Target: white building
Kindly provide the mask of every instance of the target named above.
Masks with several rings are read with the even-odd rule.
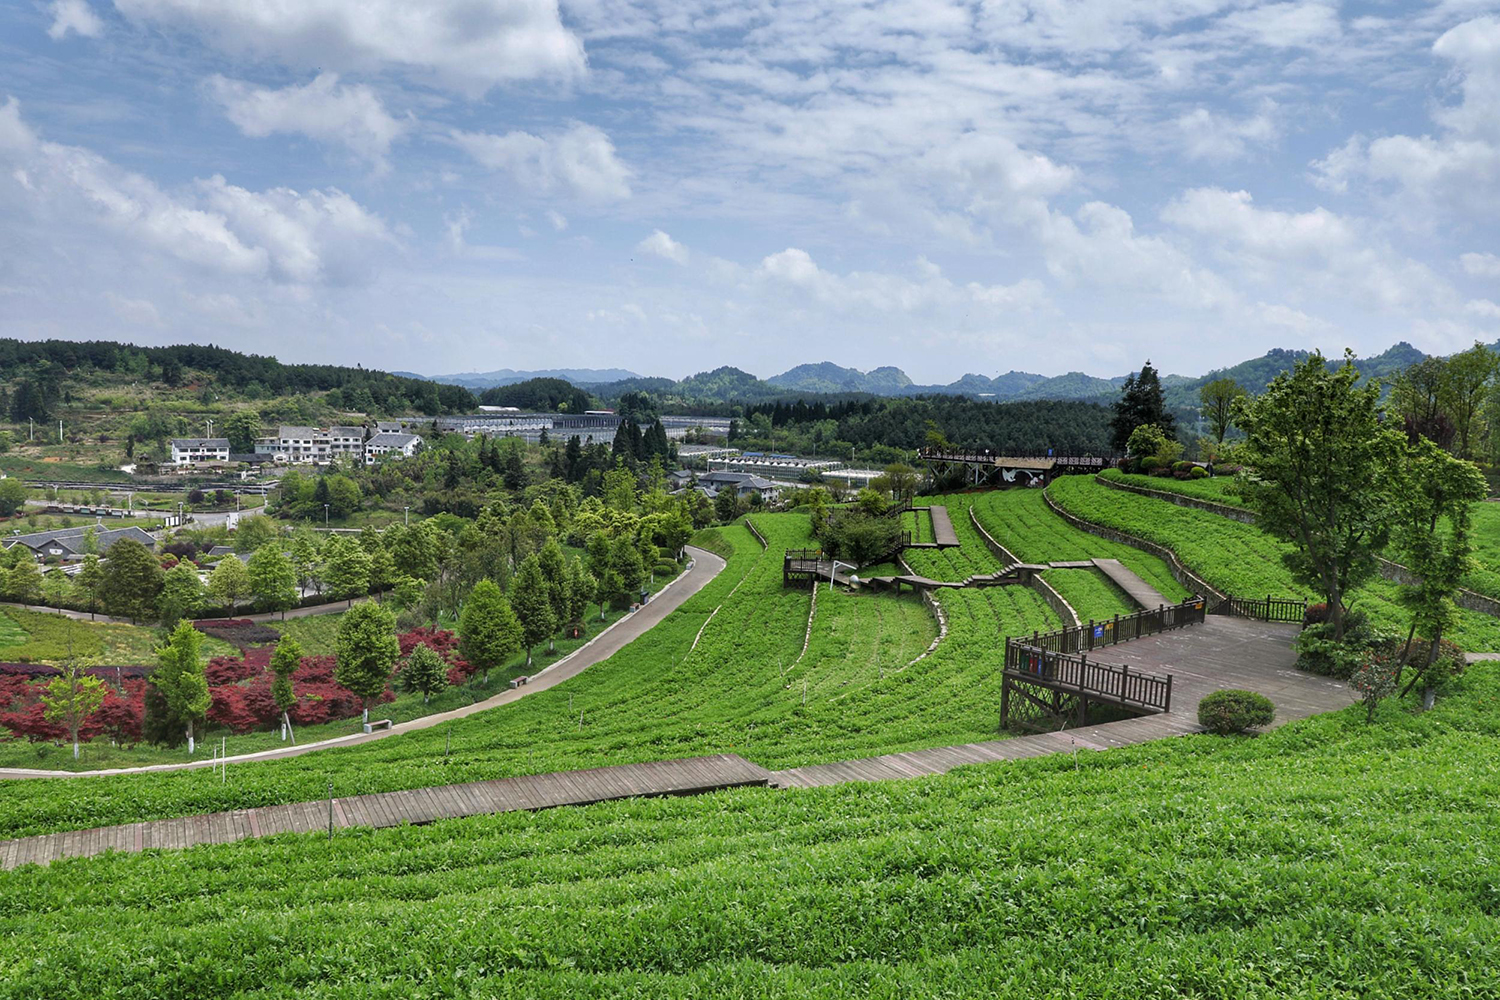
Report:
[[[291,464],[326,464],[338,457],[361,457],[364,452],[364,428],[355,426],[335,426],[325,429],[302,426],[280,426],[277,436],[258,439],[255,444],[255,454],[269,455],[276,462]]]
[[[365,464],[375,464],[382,456],[393,454],[403,458],[413,456],[423,443],[422,437],[413,434],[393,432],[382,432],[371,437],[364,445]]]
[[[225,462],[229,460],[230,446],[227,438],[184,438],[171,440],[171,458],[172,464],[179,467],[208,462]]]

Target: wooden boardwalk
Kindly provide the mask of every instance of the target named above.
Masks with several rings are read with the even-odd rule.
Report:
[[[1117,558],[1095,558],[1090,561],[1122,590],[1142,609],[1152,609],[1172,603],[1135,573],[1123,565]]]
[[[935,505],[929,508],[929,512],[932,524],[935,547],[943,548],[960,546],[960,542],[953,527],[947,508],[940,505]]]
[[[378,828],[492,813],[594,803],[623,798],[694,794],[728,788],[766,785],[772,773],[736,755],[718,755],[510,778],[287,804],[35,836],[0,842],[0,868],[11,869],[28,863],[47,864],[60,858],[89,856],[109,850],[136,852],[151,849],[179,849],[201,844],[218,844],[288,832],[304,833],[359,826]]]
[[[1297,670],[1291,644],[1299,626],[1214,616],[1203,623],[1118,644],[1093,654],[1138,670],[1173,674],[1174,684],[1171,712],[1030,736],[907,752],[830,764],[812,765],[773,773],[772,787],[814,787],[852,781],[868,781],[942,774],[957,766],[1083,750],[1101,750],[1202,731],[1197,722],[1197,704],[1210,692],[1226,688],[1249,689],[1269,696],[1276,705],[1276,724],[1345,707],[1356,699],[1343,683]]]

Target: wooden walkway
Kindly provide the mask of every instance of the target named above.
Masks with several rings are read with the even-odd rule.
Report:
[[[1108,647],[1109,661],[1156,673],[1172,673],[1174,682],[1171,712],[1042,734],[887,755],[830,764],[812,765],[773,773],[771,787],[815,787],[853,781],[869,781],[942,774],[957,766],[1083,750],[1102,750],[1203,731],[1197,722],[1197,704],[1210,692],[1226,688],[1249,689],[1269,696],[1277,707],[1274,725],[1347,706],[1356,699],[1343,683],[1297,670],[1291,643],[1300,627],[1293,625],[1217,617],[1198,624]]]
[[[695,794],[729,788],[766,785],[772,773],[736,755],[717,755],[493,780],[279,805],[29,837],[0,842],[0,867],[11,869],[28,863],[46,864],[64,857],[85,857],[111,850],[137,852],[149,849],[179,849],[201,844],[218,844],[288,832],[306,833],[359,826],[378,828],[493,813],[595,803],[624,798]]]
[[[941,505],[933,505],[929,510],[933,531],[935,545],[940,548],[957,547],[961,545],[953,526],[947,508]]]
[[[1122,590],[1141,608],[1152,609],[1172,603],[1135,573],[1123,565],[1117,558],[1095,558],[1090,561]]]

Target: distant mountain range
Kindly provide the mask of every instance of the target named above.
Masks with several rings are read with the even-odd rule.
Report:
[[[686,401],[751,402],[807,394],[868,394],[888,397],[945,394],[1004,401],[1049,400],[1077,400],[1107,402],[1118,393],[1127,376],[1101,378],[1074,371],[1053,377],[1013,370],[993,377],[970,373],[945,386],[916,384],[899,368],[886,366],[866,372],[828,362],[803,364],[763,380],[729,365],[680,380],[646,377],[620,369],[559,369],[540,371],[499,370],[494,372],[439,376],[416,376],[401,372],[392,373],[481,389],[542,377],[562,378],[584,388],[608,401],[630,391],[647,391],[665,400]],[[1219,378],[1231,378],[1251,392],[1262,392],[1271,379],[1311,353],[1278,348],[1244,362],[1197,376],[1165,373],[1161,378],[1169,407],[1196,407],[1201,386]],[[1377,355],[1355,362],[1365,377],[1389,377],[1427,356],[1404,341]]]
[[[579,385],[611,383],[642,377],[626,369],[613,368],[605,369],[585,369],[553,369],[532,371],[501,369],[489,372],[470,372],[446,375],[427,376],[406,372],[390,372],[395,375],[446,384],[458,385],[477,390],[514,384],[536,378],[557,378]]]

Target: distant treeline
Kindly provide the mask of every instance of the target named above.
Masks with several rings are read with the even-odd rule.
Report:
[[[383,413],[410,409],[430,415],[472,410],[477,400],[469,389],[403,377],[355,366],[285,364],[271,357],[246,354],[219,347],[190,345],[143,347],[105,341],[23,341],[0,338],[0,373],[17,379],[17,391],[11,397],[11,419],[46,419],[59,399],[65,378],[83,368],[160,380],[172,388],[186,384],[194,372],[209,375],[218,387],[260,395],[275,396],[340,389],[347,405],[357,401]]]
[[[1108,453],[1110,408],[1098,403],[1075,401],[1034,401],[998,403],[944,395],[920,397],[874,398],[763,403],[746,407],[745,432],[765,423],[792,440],[814,436],[822,448],[836,447],[835,442],[845,442],[863,449],[879,445],[912,450],[926,445],[930,431],[937,431],[956,448],[970,450],[989,448],[1001,452],[1056,451],[1060,453]]]

